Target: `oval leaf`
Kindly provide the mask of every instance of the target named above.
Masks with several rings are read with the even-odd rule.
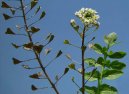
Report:
[[[111,70],[106,69],[106,70],[103,71],[103,78],[110,80],[113,80],[118,78],[123,75],[123,72],[122,71],[113,69]]]
[[[126,67],[126,66],[124,63],[120,62],[117,60],[113,61],[110,65],[110,66],[112,69],[121,70]]]
[[[97,44],[95,44],[91,47],[96,53],[101,54],[102,54],[102,49],[101,45]]]
[[[108,53],[108,55],[110,58],[119,59],[123,58],[126,54],[126,53],[121,51],[117,52],[112,52],[112,51]]]
[[[96,61],[95,59],[91,58],[87,58],[83,61],[86,61],[84,62],[90,65],[95,65]]]
[[[118,94],[117,91],[117,89],[115,87],[107,85],[108,84],[104,84],[100,86],[100,94]]]
[[[85,73],[85,79],[89,81],[96,81],[99,77],[100,75],[99,70],[98,72],[95,68],[92,72],[89,72]]]

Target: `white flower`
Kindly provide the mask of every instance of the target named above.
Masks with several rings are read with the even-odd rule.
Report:
[[[94,10],[90,8],[83,8],[79,10],[80,11],[75,12],[75,16],[76,16],[81,20],[83,24],[89,27],[90,26],[94,26],[99,25],[98,19],[100,18],[98,14],[97,16],[97,12]],[[74,21],[73,19],[72,21]]]

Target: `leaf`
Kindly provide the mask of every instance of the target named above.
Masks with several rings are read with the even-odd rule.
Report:
[[[40,6],[36,9],[35,14],[37,14],[41,8]]]
[[[97,44],[95,44],[91,47],[96,53],[101,54],[102,54],[102,49],[101,45]]]
[[[15,58],[12,58],[13,62],[13,64],[18,64],[22,62],[22,61],[19,60]]]
[[[40,20],[45,17],[46,14],[44,10],[40,16],[40,19],[38,20]]]
[[[38,77],[42,76],[42,73],[40,72],[33,74],[28,77],[35,79],[41,79]]]
[[[6,29],[8,30],[4,33],[6,34],[15,35],[15,33],[9,28]]]
[[[99,78],[100,74],[99,71],[96,70],[96,68],[91,72],[89,72],[85,73],[85,79],[89,81],[95,81]]]
[[[31,9],[35,7],[38,2],[38,0],[35,0],[31,1]]]
[[[75,65],[76,64],[72,63],[68,65],[69,68],[75,70]]]
[[[104,61],[103,57],[99,57],[97,60],[97,64],[104,66],[102,65],[104,65]]]
[[[94,66],[96,62],[96,60],[92,58],[87,58],[84,60],[86,64],[87,63],[89,65],[90,65]]]
[[[112,70],[107,69],[103,71],[103,78],[110,80],[113,80],[118,78],[123,75],[123,72],[119,70],[111,69]]]
[[[121,70],[126,67],[126,66],[124,63],[120,62],[117,60],[113,61],[110,65],[110,66],[112,69]]]
[[[64,75],[68,73],[69,69],[70,68],[65,68],[64,73]]]
[[[108,84],[104,84],[100,86],[100,94],[118,94],[117,91],[117,89],[115,87],[107,85]]]
[[[32,85],[31,88],[33,91],[37,90],[38,88],[36,86]]]
[[[2,2],[2,6],[0,7],[5,8],[11,8],[8,4],[3,1]]]
[[[117,39],[117,34],[114,32],[111,33],[106,36],[104,36],[104,42],[110,46],[113,46],[115,43]]]
[[[23,47],[25,50],[31,50],[33,46],[33,43],[31,41],[30,43],[24,44]]]
[[[126,54],[126,53],[121,51],[117,52],[113,52],[111,50],[108,54],[109,57],[115,59],[119,59],[123,58]]]
[[[11,18],[12,18],[12,17],[4,13],[3,15],[5,20],[7,20]]]
[[[40,29],[35,27],[31,27],[31,32],[34,33],[38,32]]]
[[[60,49],[56,55],[56,59],[57,58],[62,55],[62,51]]]
[[[71,43],[67,40],[64,40],[64,44],[69,44]]]
[[[43,48],[43,45],[34,45],[33,48],[38,54],[40,54]]]
[[[17,49],[17,48],[22,47],[17,45],[13,43],[12,43],[12,46]]]
[[[85,86],[85,88],[84,88],[87,93],[90,94],[96,94],[97,88],[94,86]]]

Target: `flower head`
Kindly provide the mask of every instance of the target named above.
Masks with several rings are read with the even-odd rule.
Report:
[[[82,9],[76,12],[75,13],[76,16],[81,20],[83,24],[89,27],[90,26],[98,26],[99,25],[98,18],[99,20],[99,15],[96,14],[98,13],[94,10],[90,8],[82,8]]]

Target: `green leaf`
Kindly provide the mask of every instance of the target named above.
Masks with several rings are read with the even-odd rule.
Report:
[[[17,45],[13,43],[12,43],[12,46],[17,49],[17,48],[22,47]]]
[[[75,65],[76,64],[72,63],[68,65],[69,68],[75,70]]]
[[[35,7],[38,2],[38,0],[35,0],[31,1],[31,9]]]
[[[33,91],[37,90],[38,88],[36,86],[32,85],[31,88]]]
[[[102,49],[101,45],[97,44],[95,44],[91,47],[96,53],[101,54],[102,54]]]
[[[70,44],[69,40],[64,40],[64,44]]]
[[[40,29],[35,27],[31,27],[31,32],[34,33],[38,32]]]
[[[64,73],[64,75],[68,73],[69,69],[70,68],[65,68]]]
[[[6,29],[8,30],[4,33],[6,34],[15,35],[15,33],[9,28]]]
[[[96,60],[92,58],[87,58],[84,60],[86,64],[87,63],[89,65],[95,65],[96,64]]]
[[[41,8],[40,6],[36,9],[35,14],[37,14]]]
[[[4,13],[3,15],[5,20],[7,20],[11,18],[12,18],[12,17]]]
[[[2,6],[0,7],[5,8],[11,8],[8,4],[3,1],[2,2]]]
[[[98,89],[94,86],[85,86],[85,91],[89,94],[96,94],[97,90]]]
[[[108,54],[109,57],[115,59],[119,59],[123,58],[126,54],[126,53],[121,51],[117,52],[113,52],[111,50]]]
[[[33,43],[31,41],[30,43],[24,44],[23,47],[25,50],[31,50],[33,46]]]
[[[42,45],[34,45],[33,48],[38,54],[40,54],[44,46]]]
[[[107,85],[108,84],[104,84],[100,86],[100,94],[118,94],[117,91],[117,89],[115,87]]]
[[[104,65],[104,61],[103,57],[99,57],[97,60],[97,64],[104,66],[102,65]]]
[[[123,75],[123,72],[119,70],[111,69],[112,70],[107,69],[103,71],[103,78],[110,80],[113,80],[118,78]]]
[[[40,20],[45,17],[46,14],[44,10],[40,16],[40,19],[38,20]]]
[[[99,71],[96,70],[96,68],[91,72],[89,72],[85,73],[85,79],[89,81],[95,81],[99,78],[100,74]]]
[[[13,64],[18,64],[22,62],[22,61],[19,60],[15,58],[12,58],[13,62]]]
[[[112,69],[121,70],[126,67],[126,66],[124,63],[120,62],[117,60],[113,61],[110,65],[110,66]]]
[[[35,79],[41,79],[39,77],[43,76],[42,75],[42,73],[40,72],[33,74],[28,77]]]
[[[106,36],[104,36],[104,42],[110,46],[113,46],[115,43],[117,39],[117,34],[114,32],[111,33]]]
[[[60,50],[59,50],[56,55],[56,59],[57,58],[62,55],[62,51]]]

